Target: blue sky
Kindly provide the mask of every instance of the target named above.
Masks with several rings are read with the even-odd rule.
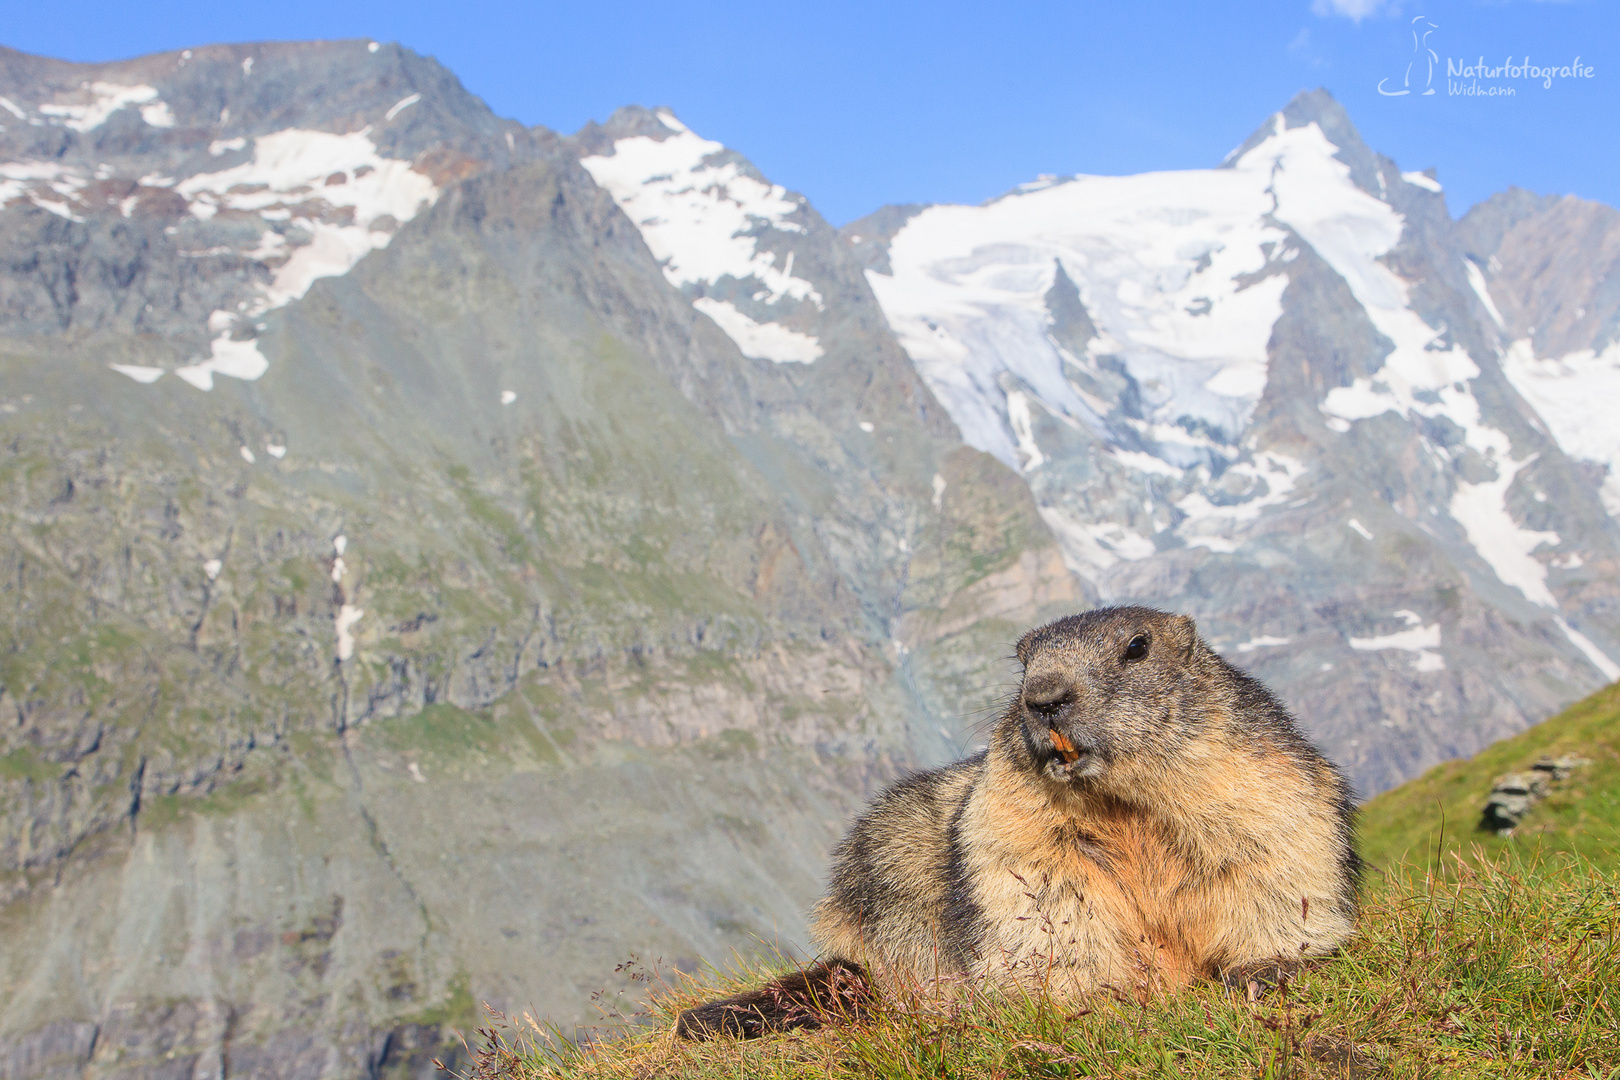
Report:
[[[1289,0],[1226,5],[1160,1],[1132,5],[1069,3],[822,3],[584,4],[398,0],[385,6],[325,0],[256,5],[180,0],[159,5],[80,0],[69,19],[51,5],[3,0],[0,41],[17,49],[77,60],[102,60],[217,41],[352,37],[395,40],[440,59],[499,113],[567,132],[626,103],[668,104],[692,127],[745,153],[773,179],[807,195],[838,225],[892,202],[983,201],[1041,173],[1119,173],[1212,165],[1298,90],[1323,85],[1345,104],[1369,144],[1411,169],[1436,166],[1454,214],[1509,184],[1620,204],[1620,6],[1609,0],[1437,0]],[[1480,81],[1514,88],[1513,96],[1461,96],[1448,93],[1447,61],[1474,63],[1482,54],[1488,63],[1581,64],[1591,77],[1556,79],[1551,89],[1523,77]],[[1413,19],[1440,60],[1426,97],[1427,61],[1414,65]],[[1409,80],[1417,92],[1396,98],[1378,93],[1380,80],[1387,91]]]

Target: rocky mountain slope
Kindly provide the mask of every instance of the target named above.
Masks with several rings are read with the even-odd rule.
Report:
[[[1459,224],[1470,261],[1488,283],[1490,317],[1509,343],[1503,362],[1504,372],[1566,454],[1579,461],[1599,488],[1610,515],[1620,514],[1620,425],[1615,422],[1612,405],[1620,394],[1620,211],[1570,196],[1537,198],[1515,188],[1474,207]]]
[[[1521,251],[1562,249],[1551,203],[1519,200],[1454,225],[1428,178],[1372,155],[1324,95],[1301,97],[1215,171],[1038,182],[982,207],[890,208],[839,232],[739,156],[661,112],[629,108],[568,138],[497,119],[438,65],[392,45],[354,42],[209,47],[98,66],[0,52],[0,603],[3,613],[0,756],[0,1076],[423,1074],[479,999],[579,1024],[628,956],[686,967],[768,942],[797,947],[829,844],[876,784],[969,748],[1013,676],[1008,645],[1030,623],[1108,599],[1189,609],[1212,639],[1271,681],[1369,792],[1519,728],[1612,677],[1620,646],[1615,526],[1599,496],[1609,465],[1551,417],[1504,359],[1541,316]],[[1607,269],[1584,283],[1599,311]]]

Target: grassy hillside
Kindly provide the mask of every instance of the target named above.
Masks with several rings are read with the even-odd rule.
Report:
[[[1476,844],[1487,857],[1509,852],[1573,853],[1612,873],[1620,869],[1620,683],[1612,685],[1516,737],[1496,743],[1473,758],[1445,763],[1419,778],[1370,800],[1363,808],[1360,837],[1363,854],[1374,867],[1389,868],[1404,861],[1421,867],[1432,862],[1438,852],[1469,852]],[[1485,800],[1497,776],[1526,769],[1541,757],[1573,753],[1591,760],[1535,807],[1510,838],[1478,829]]]
[[[1358,936],[1343,953],[1256,1002],[1209,983],[1170,999],[1145,1003],[1102,996],[1079,1004],[970,991],[953,1001],[885,1005],[866,1023],[751,1042],[679,1043],[669,1033],[678,1010],[768,978],[764,969],[698,978],[656,972],[633,975],[652,992],[644,1013],[605,1017],[604,1041],[582,1049],[529,1018],[495,1015],[477,1039],[468,1080],[539,1080],[552,1077],[826,1077],[830,1078],[1037,1077],[1548,1077],[1620,1080],[1620,870],[1616,857],[1620,806],[1620,686],[1614,686],[1470,761],[1448,764],[1367,804],[1362,835],[1372,866]],[[1578,753],[1592,761],[1555,789],[1507,839],[1475,828],[1493,779],[1550,754]],[[1444,853],[1444,873],[1433,873],[1436,850]]]

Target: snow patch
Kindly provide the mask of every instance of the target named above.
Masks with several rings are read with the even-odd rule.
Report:
[[[1351,648],[1360,651],[1400,650],[1414,653],[1413,667],[1420,672],[1433,672],[1445,669],[1443,656],[1436,651],[1441,646],[1441,628],[1438,623],[1426,626],[1413,624],[1413,620],[1422,621],[1413,613],[1406,610],[1394,613],[1408,623],[1408,629],[1389,634],[1364,638],[1351,637],[1347,639]]]
[[[1439,182],[1423,173],[1423,172],[1402,172],[1402,179],[1407,183],[1435,193],[1440,193],[1444,190]]]
[[[502,405],[509,405],[516,401],[517,395],[515,391],[507,390],[503,390],[500,394],[500,401]]]
[[[1443,656],[1436,652],[1424,650],[1417,653],[1414,658],[1413,669],[1421,673],[1430,673],[1445,670],[1446,665]]]
[[[210,341],[210,358],[174,370],[175,374],[200,390],[212,391],[214,374],[250,381],[258,379],[268,368],[268,362],[259,349],[256,340],[239,341],[231,340],[228,332]]]
[[[597,183],[610,193],[638,228],[672,285],[714,284],[726,278],[759,280],[766,292],[765,303],[774,304],[783,299],[811,300],[822,310],[823,299],[808,280],[792,276],[790,262],[778,267],[776,254],[758,250],[756,236],[762,228],[802,234],[803,226],[789,219],[804,208],[782,188],[748,174],[737,161],[711,161],[726,152],[723,144],[698,137],[665,112],[658,117],[677,134],[661,141],[642,136],[615,141],[613,155],[585,157],[581,163]]]
[[[1175,506],[1185,517],[1176,530],[1188,547],[1202,547],[1220,553],[1233,553],[1240,545],[1233,535],[1239,527],[1255,520],[1268,508],[1286,502],[1307,469],[1303,462],[1287,455],[1270,451],[1260,451],[1249,461],[1239,462],[1229,467],[1213,490],[1221,501],[1214,501],[1206,490],[1196,490],[1176,501]]]
[[[252,464],[256,462],[256,457],[251,449],[244,445],[238,448],[240,455],[247,463]]]
[[[273,443],[266,443],[266,452],[270,454],[272,458],[279,459],[284,458],[287,452],[287,446]]]
[[[84,220],[73,213],[70,203],[77,200],[79,192],[89,183],[89,179],[82,170],[62,163],[31,160],[0,163],[0,207],[19,198],[25,198],[44,209],[73,220]]]
[[[1355,518],[1351,518],[1347,523],[1348,527],[1370,542],[1374,539],[1374,534]]]
[[[219,558],[206,560],[203,565],[206,576],[211,581],[216,579],[221,571],[223,564]]]
[[[1261,635],[1252,638],[1248,641],[1240,643],[1236,646],[1238,652],[1248,652],[1263,648],[1277,647],[1289,644],[1292,639],[1288,638]]]
[[[1008,419],[1016,438],[1019,457],[1018,467],[1023,473],[1039,467],[1048,460],[1039,448],[1034,436],[1029,397],[1021,391],[1007,391],[1006,396],[1006,406]]]
[[[307,243],[292,245],[282,233],[266,227],[252,248],[239,253],[248,258],[275,264],[271,280],[243,315],[250,319],[302,297],[317,279],[345,274],[364,256],[389,244],[394,230],[437,200],[440,189],[405,161],[381,157],[367,128],[344,135],[292,128],[254,139],[252,160],[221,171],[194,175],[180,182],[151,176],[141,182],[168,184],[190,201],[192,214],[206,220],[223,208],[257,214],[264,222],[285,222],[312,237]],[[251,380],[260,377],[269,365],[253,342],[236,342],[223,335],[212,343],[210,359],[177,371],[198,389],[211,390],[215,373]],[[246,148],[247,140],[239,138],[211,143],[211,154]],[[336,175],[345,182],[327,184]],[[224,330],[211,319],[211,330]]]
[[[385,122],[393,120],[399,113],[420,101],[422,95],[418,93],[413,93],[394,104],[385,114]]]
[[[1125,526],[1111,522],[1094,523],[1086,521],[1074,510],[1061,506],[1042,505],[1036,508],[1058,540],[1065,564],[1070,571],[1094,583],[1101,573],[1120,562],[1144,559],[1154,554],[1157,549],[1153,541],[1134,532]]]
[[[239,136],[226,140],[215,140],[210,143],[208,150],[210,155],[216,157],[221,156],[227,152],[239,151],[245,148],[247,141],[244,137]]]
[[[726,160],[725,146],[697,135],[665,110],[657,118],[674,134],[662,140],[640,135],[615,141],[612,154],[586,157],[580,163],[634,222],[669,282],[679,288],[711,286],[726,280],[758,283],[752,298],[768,306],[787,300],[813,303],[818,311],[824,310],[824,299],[809,280],[793,275],[794,252],[782,256],[759,248],[759,239],[768,232],[803,234],[805,226],[792,219],[804,210],[803,201],[752,174],[737,159]],[[812,362],[823,353],[813,337],[785,329],[777,335],[774,323],[760,324],[725,301],[701,296],[693,302],[734,339],[746,355],[782,362]]]
[[[693,301],[693,307],[716,323],[735,343],[745,356],[781,363],[812,363],[825,354],[817,338],[782,326],[777,323],[758,323],[729,302],[707,297],[700,297]]]
[[[1603,675],[1610,683],[1620,679],[1620,665],[1605,654],[1588,638],[1572,627],[1560,616],[1555,616],[1554,620],[1564,634]]]
[[[1179,478],[1186,472],[1154,455],[1144,452],[1119,449],[1112,449],[1111,456],[1122,465],[1133,470],[1152,475],[1158,475]]]
[[[355,643],[351,628],[365,615],[364,610],[344,602],[333,620],[337,641],[337,657],[339,661],[346,661],[353,655]]]
[[[1471,287],[1498,327],[1505,328],[1505,323],[1489,292],[1488,285],[1481,270],[1472,260],[1465,257],[1464,264]]]
[[[1502,362],[1503,371],[1518,392],[1532,405],[1561,449],[1570,456],[1606,465],[1608,474],[1601,491],[1605,507],[1611,515],[1620,519],[1620,423],[1615,422],[1615,402],[1620,401],[1620,342],[1610,344],[1601,354],[1587,348],[1556,359],[1536,359],[1530,339],[1521,339],[1510,345]]]
[[[89,102],[68,104],[52,103],[40,105],[37,110],[46,116],[59,118],[63,126],[82,133],[90,131],[102,125],[116,112],[128,106],[155,102],[160,93],[149,85],[128,86],[95,81],[82,88],[80,96],[89,96]],[[175,120],[166,105],[161,105],[161,111],[156,111],[159,106],[141,110],[143,119],[154,126],[166,127],[173,126]]]
[[[932,478],[932,488],[933,492],[932,505],[936,511],[941,511],[943,497],[947,487],[947,482],[941,474],[937,473]]]
[[[153,104],[141,107],[140,112],[143,119],[149,126],[164,128],[173,128],[177,122],[176,118],[166,102],[159,101]]]
[[[1505,454],[1494,456],[1497,479],[1476,483],[1458,482],[1449,507],[1450,514],[1463,528],[1471,544],[1504,584],[1515,587],[1532,602],[1556,610],[1557,602],[1546,585],[1547,567],[1531,554],[1543,544],[1557,546],[1561,540],[1556,532],[1527,530],[1515,524],[1505,505],[1506,494],[1518,472],[1535,460],[1535,454],[1517,463]]]
[[[110,364],[110,369],[132,379],[139,383],[148,384],[154,382],[165,374],[164,368],[140,365]]]

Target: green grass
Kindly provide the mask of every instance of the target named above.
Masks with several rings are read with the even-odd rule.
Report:
[[[25,745],[0,756],[0,778],[18,780],[32,780],[38,783],[48,783],[57,780],[64,770],[63,766],[39,759],[37,752],[31,747]]]
[[[744,1042],[682,1043],[668,1034],[677,1010],[767,978],[763,968],[718,981],[654,980],[649,1013],[639,1025],[605,1026],[603,1042],[574,1044],[526,1018],[494,1015],[480,1035],[469,1076],[475,1080],[607,1077],[775,1078],[1108,1077],[1562,1077],[1607,1080],[1620,1076],[1620,945],[1614,935],[1620,880],[1569,856],[1536,863],[1511,853],[1496,861],[1454,861],[1450,876],[1399,879],[1370,902],[1354,942],[1338,956],[1256,1003],[1211,983],[1147,1004],[1103,995],[1078,1003],[965,989],[947,999],[885,1005],[865,1023]]]
[[[1492,745],[1472,759],[1449,762],[1404,785],[1370,800],[1362,809],[1360,841],[1363,854],[1374,866],[1393,866],[1405,860],[1421,866],[1434,860],[1438,851],[1455,855],[1476,845],[1489,857],[1510,851],[1577,854],[1611,873],[1620,871],[1620,683],[1616,683],[1520,735]],[[1484,802],[1497,775],[1524,770],[1544,755],[1558,756],[1571,752],[1591,760],[1537,805],[1510,838],[1478,829]]]
[[[653,973],[644,1013],[605,1017],[597,1038],[573,1042],[526,1015],[510,1018],[495,1012],[474,1041],[468,1080],[537,1080],[596,1077],[784,1078],[1151,1077],[1545,1077],[1620,1080],[1620,866],[1616,865],[1617,798],[1620,789],[1620,687],[1611,687],[1523,735],[1492,747],[1471,761],[1450,763],[1367,804],[1361,831],[1372,868],[1355,939],[1339,955],[1303,973],[1278,992],[1251,1002],[1210,982],[1149,1003],[1105,995],[1069,1003],[965,988],[944,998],[884,1003],[862,1023],[745,1042],[682,1043],[669,1034],[680,1009],[763,982],[774,970],[764,966],[701,977]],[[1573,752],[1593,760],[1535,808],[1511,839],[1475,830],[1485,797],[1495,776],[1527,766],[1543,755]]]

